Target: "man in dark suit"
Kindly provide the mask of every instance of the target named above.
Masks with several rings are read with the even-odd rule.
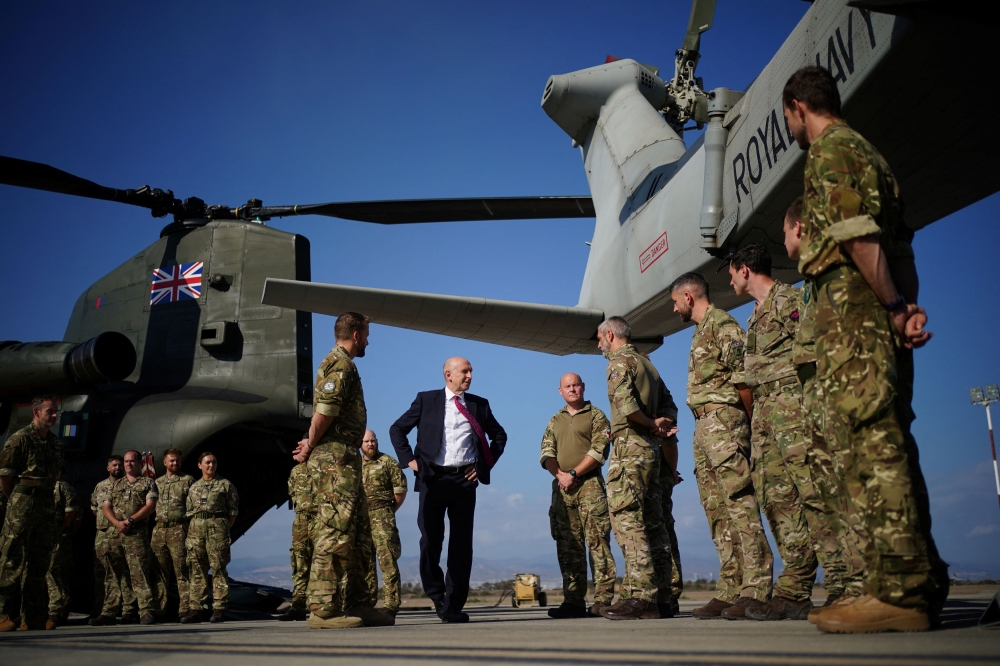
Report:
[[[415,473],[414,490],[419,493],[418,526],[421,532],[420,547],[420,571],[423,588],[433,602],[443,622],[469,622],[469,617],[462,609],[468,597],[472,560],[472,540],[477,484],[490,484],[490,471],[504,450],[507,435],[495,418],[486,399],[467,393],[472,380],[472,367],[468,360],[454,356],[446,361],[444,367],[445,388],[418,393],[411,406],[390,428],[390,438],[401,465],[408,465]],[[439,565],[445,531],[444,519],[446,511],[451,522],[446,577]],[[414,427],[418,428],[416,448],[411,448],[407,436]]]

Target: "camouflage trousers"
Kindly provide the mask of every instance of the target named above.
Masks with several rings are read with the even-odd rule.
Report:
[[[133,594],[126,600],[124,590],[122,596],[122,615],[135,615],[137,605],[139,614],[155,612],[154,588],[151,582],[151,554],[149,543],[148,526],[144,524],[135,524],[128,534],[115,533],[107,545],[107,560],[119,580],[126,579]],[[117,609],[112,605],[112,600],[106,599],[102,614],[108,616],[114,615]],[[113,527],[111,532],[118,532]]]
[[[311,452],[308,462],[310,472],[316,480],[315,497],[319,507],[316,517],[314,549],[307,592],[307,598],[310,610],[323,609],[330,612],[338,613],[357,605],[371,605],[373,600],[366,582],[372,559],[373,548],[371,542],[369,518],[362,485],[361,458],[358,448],[338,442],[324,442]]]
[[[156,588],[156,604],[158,612],[164,612],[167,604],[167,588],[172,576],[176,582],[179,601],[178,613],[182,615],[189,611],[190,593],[186,546],[187,522],[181,521],[168,527],[158,524],[154,527],[151,539],[151,549],[154,561]]]
[[[712,537],[720,559],[720,568],[716,597],[731,604],[740,596],[751,596],[759,601],[766,601],[771,597],[773,557],[766,539],[752,482],[750,463],[749,423],[746,413],[737,407],[730,405],[710,412],[697,419],[693,439],[695,471],[701,501],[707,516]]]
[[[818,290],[809,289],[815,300],[817,375],[826,408],[828,435],[842,452],[847,493],[864,526],[868,541],[864,549],[866,565],[865,591],[881,601],[899,606],[926,609],[930,598],[938,592],[929,557],[928,542],[914,490],[906,436],[898,418],[897,365],[895,341],[890,319],[861,274],[842,270],[842,274]]]
[[[577,486],[568,491],[562,490],[555,479],[552,483],[552,497],[549,513],[551,534],[556,543],[557,556],[563,580],[563,603],[584,606],[587,592],[587,567],[588,553],[595,586],[594,601],[610,605],[614,594],[614,585],[617,572],[610,545],[611,526],[607,496],[603,479],[598,471],[586,478],[577,480]]]
[[[806,434],[811,439],[806,459],[812,475],[813,496],[805,496],[807,517],[812,517],[818,524],[815,530],[810,525],[819,558],[824,570],[824,586],[828,595],[861,596],[864,592],[865,561],[863,551],[867,538],[859,514],[853,510],[844,476],[844,458],[835,441],[826,436],[826,409],[819,382],[810,377],[803,385],[803,406],[806,413]],[[864,498],[858,496],[857,501],[863,503]]]
[[[755,397],[751,428],[752,478],[757,500],[770,525],[784,568],[774,584],[774,592],[783,598],[800,601],[810,598],[818,567],[818,562],[802,493],[812,493],[811,476],[806,463],[808,440],[803,430],[804,420],[801,388],[796,380],[766,394]]]
[[[21,616],[19,603],[24,610],[23,621],[30,623],[44,623],[48,616],[46,578],[56,534],[56,515],[52,499],[53,491],[50,487],[37,489],[32,493],[16,491],[10,497],[0,537],[0,617],[15,618]]]
[[[122,576],[112,564],[109,553],[112,548],[117,548],[117,533],[115,528],[111,527],[104,530],[98,530],[95,539],[94,577],[95,581],[95,602],[92,608],[92,615],[96,616],[102,614],[106,608],[108,616],[116,616],[120,610],[134,607],[136,600],[127,576]]]
[[[673,508],[672,493],[674,486],[674,471],[661,455],[659,480],[662,491],[662,500],[661,504],[664,520],[666,524],[671,547],[672,564],[670,586],[672,599],[675,604],[683,592],[683,577],[674,519],[672,512]],[[661,596],[659,603],[668,603],[672,600],[667,600]]]
[[[315,513],[296,511],[292,527],[292,541],[290,551],[293,587],[292,594],[292,607],[296,610],[307,610],[307,588],[309,580],[311,562],[313,556]]]
[[[57,523],[56,528],[57,538],[51,555],[50,564],[46,577],[48,596],[48,612],[50,616],[61,616],[68,612],[70,600],[70,583],[73,571],[72,535],[62,530],[61,524]]]
[[[188,605],[189,610],[202,610],[209,601],[208,571],[212,570],[212,610],[224,610],[228,609],[229,593],[227,566],[231,559],[230,549],[231,543],[228,516],[217,516],[208,518],[191,518],[187,528],[186,548],[190,595]]]
[[[400,574],[397,563],[401,553],[401,544],[395,518],[395,513],[390,505],[369,506],[369,515],[374,555],[377,559],[379,568],[382,572],[384,607],[388,609],[400,609]],[[374,566],[372,566],[366,576],[369,592],[377,601],[377,578]]]
[[[670,542],[662,512],[662,490],[659,484],[660,449],[655,438],[640,436],[629,429],[614,437],[608,469],[607,489],[612,528],[625,560],[625,569],[620,595],[621,599],[635,598],[647,601],[665,601],[665,591],[670,590],[671,562]]]

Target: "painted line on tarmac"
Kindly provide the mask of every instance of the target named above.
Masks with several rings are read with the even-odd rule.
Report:
[[[944,663],[956,666],[978,666],[995,663],[995,657],[954,657],[946,655],[917,657],[876,657],[839,654],[835,656],[731,653],[690,653],[579,651],[564,649],[543,649],[487,648],[328,646],[286,646],[231,644],[184,645],[161,643],[150,644],[110,643],[97,643],[93,641],[55,640],[15,640],[3,642],[10,647],[37,647],[55,649],[74,648],[88,650],[151,653],[166,652],[196,654],[239,654],[312,656],[319,657],[447,660],[470,659],[504,662],[590,663],[643,664],[653,663],[664,664],[762,664],[838,666],[845,663],[854,666],[934,666]]]

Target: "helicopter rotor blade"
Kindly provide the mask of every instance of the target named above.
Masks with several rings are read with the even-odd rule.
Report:
[[[0,156],[0,184],[3,184],[88,198],[124,203],[150,209],[155,218],[184,210],[180,201],[174,198],[171,191],[164,192],[147,186],[137,189],[120,189],[103,186],[48,165],[4,156]]]
[[[277,207],[262,207],[256,214],[263,218],[303,215],[319,215],[343,219],[389,225],[394,224],[495,220],[579,218],[596,217],[592,199],[588,196],[540,197],[510,197],[402,200],[347,202]]]
[[[716,0],[693,0],[689,22],[682,49],[696,52],[700,51],[700,37],[702,33],[710,29],[712,25],[716,6]]]

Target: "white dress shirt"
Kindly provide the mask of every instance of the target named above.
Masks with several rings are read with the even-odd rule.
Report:
[[[454,403],[456,394],[446,387],[445,392],[445,406],[442,445],[433,462],[439,466],[456,467],[468,465],[476,461],[476,453],[475,434],[471,424],[459,411]],[[467,408],[467,404],[463,395],[458,396],[459,401]]]

